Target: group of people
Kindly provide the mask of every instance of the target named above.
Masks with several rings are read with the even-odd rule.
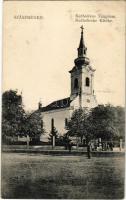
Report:
[[[100,143],[92,142],[90,144],[92,152],[93,151],[107,151],[108,150],[113,151],[114,144],[112,143],[114,142],[109,141],[111,142],[98,142]]]
[[[102,142],[90,141],[89,143],[88,141],[87,148],[87,156],[90,160],[91,156],[91,151],[107,151],[108,150],[113,151],[114,144],[112,143],[114,142],[109,141],[111,142]],[[73,144],[71,140],[69,140],[66,144],[66,149],[70,150],[68,151],[71,152]]]

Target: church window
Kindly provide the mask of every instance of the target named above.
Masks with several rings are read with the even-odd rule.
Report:
[[[69,125],[68,124],[68,120],[69,119],[65,118],[65,126]]]
[[[86,77],[86,86],[89,86],[90,85],[90,81],[88,77]]]
[[[77,77],[74,81],[74,88],[77,89],[78,87],[78,81]]]

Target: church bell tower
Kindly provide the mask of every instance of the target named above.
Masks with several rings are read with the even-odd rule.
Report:
[[[72,102],[71,104],[76,104],[76,107],[95,107],[97,104],[96,98],[94,94],[94,74],[95,70],[91,67],[89,58],[87,56],[87,49],[85,45],[83,33],[83,26],[81,26],[81,36],[79,46],[77,50],[78,52],[78,56],[74,61],[75,65],[70,72],[71,76],[71,93],[70,98]]]

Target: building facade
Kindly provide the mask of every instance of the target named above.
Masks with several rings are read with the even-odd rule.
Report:
[[[83,25],[81,28],[81,36],[79,46],[77,50],[78,50],[78,55],[76,59],[74,61],[74,67],[69,71],[71,79],[71,92],[69,97],[55,101],[43,108],[41,103],[39,103],[39,106],[38,111],[41,112],[44,124],[44,127],[46,131],[46,134],[40,138],[43,142],[48,140],[48,136],[51,130],[51,122],[53,118],[54,120],[54,125],[59,133],[62,135],[66,132],[65,125],[66,127],[67,120],[69,120],[74,110],[80,108],[89,108],[89,109],[94,107],[97,106],[97,102],[96,97],[94,93],[94,73],[95,71],[90,64],[90,60],[87,56],[87,49],[84,42],[83,29]]]

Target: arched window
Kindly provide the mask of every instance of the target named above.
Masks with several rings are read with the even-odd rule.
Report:
[[[78,87],[78,81],[77,77],[74,81],[74,88],[77,89]]]
[[[65,118],[65,128],[68,124],[68,120],[69,119]]]
[[[89,86],[90,85],[90,81],[88,77],[86,77],[86,86]]]

